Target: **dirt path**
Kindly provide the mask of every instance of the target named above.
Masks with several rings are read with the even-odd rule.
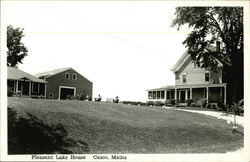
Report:
[[[215,117],[219,119],[223,119],[227,121],[228,124],[232,124],[234,121],[234,115],[228,114],[221,112],[210,111],[198,110],[189,110],[181,109],[177,109],[177,110],[190,112],[203,114]],[[244,127],[244,117],[240,116],[236,116],[236,124],[240,126]]]

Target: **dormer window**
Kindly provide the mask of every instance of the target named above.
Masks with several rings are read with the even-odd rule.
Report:
[[[205,81],[208,82],[210,77],[209,73],[207,71],[205,74]]]
[[[69,73],[65,73],[65,79],[70,79],[70,74]]]
[[[73,80],[77,80],[77,74],[73,74],[72,77]]]
[[[183,83],[186,83],[186,74],[184,74],[182,75]]]

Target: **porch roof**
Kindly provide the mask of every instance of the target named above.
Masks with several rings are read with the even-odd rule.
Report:
[[[214,87],[224,87],[228,84],[224,83],[220,83],[222,84],[195,84],[179,85],[171,85],[163,87],[151,89],[145,90],[148,91],[154,91],[169,90],[178,89],[193,88],[199,88]]]
[[[29,80],[33,82],[43,83],[47,83],[47,82],[34,76],[23,71],[14,67],[7,67],[8,71],[7,76],[8,74],[7,79],[12,80],[20,80],[25,79]]]

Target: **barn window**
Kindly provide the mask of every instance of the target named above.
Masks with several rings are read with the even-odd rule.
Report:
[[[49,98],[53,98],[53,93],[49,93]]]
[[[205,81],[209,81],[209,73],[207,73],[209,72],[205,73]]]
[[[73,74],[72,77],[73,80],[77,80],[77,74]]]
[[[65,79],[70,79],[70,74],[69,73],[65,73]]]
[[[183,83],[186,83],[186,74],[183,74],[182,79],[183,77]]]

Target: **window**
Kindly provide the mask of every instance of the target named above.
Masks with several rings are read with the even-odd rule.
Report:
[[[161,91],[161,99],[164,99],[165,97],[165,92],[163,91]]]
[[[207,96],[207,89],[205,87],[204,92],[204,98],[208,97]]]
[[[53,98],[53,93],[49,93],[49,98]]]
[[[73,80],[77,80],[77,74],[73,74],[72,77]]]
[[[152,92],[150,90],[148,93],[148,99],[152,99]]]
[[[69,73],[65,73],[65,79],[70,79],[70,74]]]
[[[182,78],[183,76],[183,83],[186,83],[186,74],[183,74]]]
[[[160,91],[157,91],[157,99],[160,99]]]
[[[39,93],[39,83],[32,83],[33,88],[32,86],[32,92],[35,93]]]
[[[21,86],[22,82],[20,81],[18,81],[18,91],[21,91]]]
[[[171,99],[171,91],[167,91],[167,99]]]
[[[207,73],[209,72],[205,73],[205,80],[206,82],[209,81],[209,73]]]
[[[153,91],[153,99],[156,99],[156,91]]]

